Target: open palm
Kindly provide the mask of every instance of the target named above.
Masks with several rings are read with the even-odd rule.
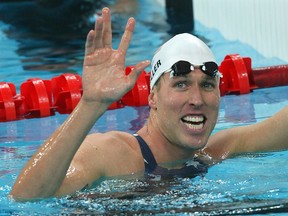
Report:
[[[102,16],[97,19],[95,26],[95,30],[90,31],[87,36],[82,78],[83,82],[83,100],[90,102],[104,103],[108,105],[122,97],[127,92],[132,89],[141,71],[149,65],[149,61],[144,61],[136,64],[132,72],[128,75],[125,74],[125,63],[126,53],[132,37],[135,25],[135,20],[131,17],[127,22],[126,28],[119,45],[118,50],[113,50],[111,45],[112,43],[112,36],[110,10],[107,8],[102,9]]]

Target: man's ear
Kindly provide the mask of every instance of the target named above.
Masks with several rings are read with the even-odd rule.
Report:
[[[148,97],[148,103],[151,109],[157,109],[156,100],[157,102],[157,97],[155,93],[154,94],[154,90],[151,90],[151,91]]]

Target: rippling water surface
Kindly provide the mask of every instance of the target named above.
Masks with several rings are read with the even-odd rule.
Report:
[[[168,181],[150,182],[137,178],[108,179],[103,181],[95,188],[59,199],[52,199],[30,203],[15,203],[6,197],[21,169],[43,141],[64,121],[67,115],[57,114],[47,118],[36,118],[10,122],[0,123],[0,215],[39,215],[80,214],[117,215],[121,214],[136,215],[154,214],[165,215],[185,214],[206,215],[284,214],[288,211],[287,201],[288,197],[287,183],[288,175],[288,168],[287,163],[288,151],[242,155],[236,158],[226,160],[211,167],[206,175],[192,179],[186,178],[178,178]],[[62,13],[67,19],[65,24],[58,25],[47,18],[49,14],[49,6],[43,11],[31,1],[21,2],[13,1],[0,2],[0,81],[11,82],[15,84],[18,91],[20,84],[30,78],[38,77],[42,79],[50,79],[65,72],[81,74],[84,46],[86,34],[93,25],[94,16],[88,9],[86,13],[75,13],[76,21],[68,14]],[[133,41],[129,50],[126,65],[132,65],[141,60],[150,59],[158,46],[171,37],[171,27],[167,21],[164,9],[151,0],[141,0],[137,1],[99,1],[94,7],[97,12],[104,5],[110,5],[114,13],[113,19],[114,39],[113,46],[117,48],[123,28],[128,17],[135,16],[137,20],[137,25]],[[255,90],[252,94],[237,96],[233,95],[222,97],[218,123],[215,131],[236,126],[249,124],[261,121],[267,118],[285,106],[288,100],[288,87],[278,87],[276,88]],[[286,63],[277,58],[266,58],[249,46],[238,41],[226,41],[216,29],[208,29],[196,20],[194,33],[206,41],[216,55],[219,64],[226,54],[237,53],[252,58],[253,67],[276,65]],[[91,132],[114,130],[120,130],[133,133],[145,123],[149,111],[148,107],[127,107],[123,109],[107,111],[93,128]],[[61,18],[55,13],[56,20]],[[127,2],[134,5],[128,7]]]

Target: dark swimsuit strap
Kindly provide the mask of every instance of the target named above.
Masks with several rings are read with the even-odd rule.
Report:
[[[140,146],[141,152],[143,156],[145,164],[145,171],[146,173],[150,173],[154,171],[154,170],[157,166],[157,163],[154,157],[152,152],[147,144],[142,137],[137,134],[134,134],[135,138],[137,139]]]
[[[152,152],[147,144],[142,137],[137,134],[134,134],[135,138],[137,139],[140,146],[141,152],[144,159],[145,169],[145,173],[149,175],[150,176],[161,176],[162,179],[169,178],[174,177],[172,176],[185,177],[194,177],[204,173],[207,173],[207,170],[208,166],[196,158],[188,163],[185,163],[185,166],[181,168],[177,169],[169,169],[159,166],[158,165],[154,157]]]

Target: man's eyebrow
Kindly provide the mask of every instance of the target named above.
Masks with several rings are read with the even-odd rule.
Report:
[[[217,79],[216,75],[215,77],[208,76],[210,75],[204,75],[206,76],[202,79],[207,81],[211,80],[209,81],[216,81]]]
[[[185,78],[187,78],[189,74],[179,74],[181,75],[177,75],[170,78],[176,79],[177,78],[182,78],[180,77]]]
[[[215,82],[217,81],[217,77],[215,76],[216,77],[212,77],[206,74],[204,74],[204,76],[202,78],[203,81],[211,81]],[[187,74],[183,74],[175,76],[169,77],[171,79],[176,80],[181,78],[185,78],[188,79],[189,73]]]

